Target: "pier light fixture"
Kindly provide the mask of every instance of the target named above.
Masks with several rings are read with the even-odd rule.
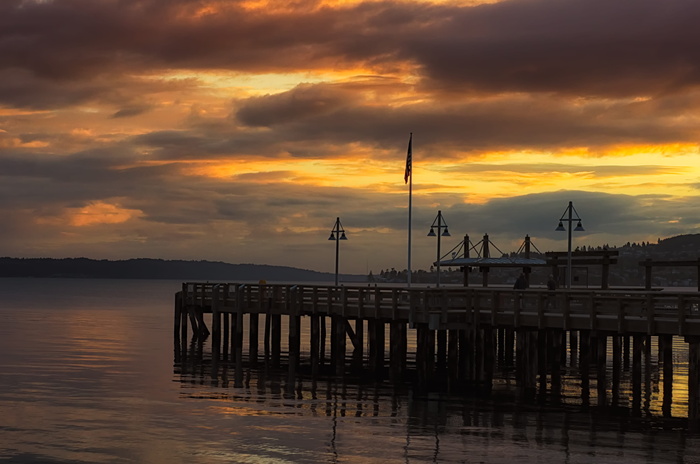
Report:
[[[333,240],[336,242],[335,253],[335,286],[338,286],[339,280],[339,240],[348,240],[344,229],[343,228],[339,217],[337,217],[335,224],[330,234],[329,240]]]
[[[585,230],[582,225],[582,221],[574,207],[572,202],[570,200],[566,209],[560,219],[556,231],[568,231],[567,263],[567,288],[571,289],[572,281],[572,231],[580,232]],[[577,221],[576,228],[572,227],[573,221]],[[564,227],[564,222],[568,222],[568,228]]]
[[[441,237],[447,237],[451,236],[448,230],[448,227],[444,220],[440,210],[438,213],[430,228],[430,230],[427,236],[433,237],[437,236],[437,286],[440,287],[440,259]],[[441,229],[445,229],[442,232]]]

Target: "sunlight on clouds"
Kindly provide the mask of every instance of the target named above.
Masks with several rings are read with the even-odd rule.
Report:
[[[665,195],[680,196],[692,194],[692,185],[700,175],[700,165],[697,161],[698,147],[693,144],[672,144],[670,145],[610,147],[591,156],[588,149],[567,149],[554,152],[539,152],[527,151],[499,152],[481,154],[476,162],[466,158],[459,163],[441,163],[432,161],[423,165],[417,163],[414,172],[414,182],[427,184],[426,188],[419,190],[419,194],[431,194],[445,192],[460,192],[466,195],[470,203],[482,203],[492,199],[512,196],[514,192],[529,194],[560,190],[580,190],[599,191],[614,194],[644,195],[652,191],[664,191]]]
[[[112,204],[98,201],[79,208],[66,208],[61,216],[50,216],[38,217],[35,222],[40,225],[66,226],[79,227],[107,224],[116,224],[125,222],[133,218],[137,218],[142,216],[142,212],[138,210],[134,210],[123,208],[116,204]]]
[[[301,8],[304,11],[313,11],[325,7],[337,8],[358,5],[358,4],[385,3],[385,0],[322,0],[312,3],[316,7],[312,7],[309,2],[282,1],[276,0],[246,0],[241,2],[241,6],[250,11],[263,10],[267,12],[282,13],[287,13],[298,12]],[[414,3],[444,5],[465,6],[472,6],[490,3],[497,3],[503,0],[423,0],[419,1],[413,0],[403,0],[396,3],[405,3],[407,4]]]
[[[404,0],[396,3],[420,3],[442,5],[467,6],[473,6],[482,4],[497,3],[504,0],[423,0],[419,1],[413,0]],[[361,4],[374,3],[383,3],[387,0],[324,0],[320,2],[322,5],[335,6],[340,6]],[[256,3],[264,3],[266,2],[260,1]]]
[[[0,148],[4,149],[15,148],[42,148],[48,146],[48,143],[40,141],[32,141],[24,142],[21,138],[12,136],[4,130],[0,129]]]
[[[141,212],[137,210],[133,210],[122,208],[117,205],[101,202],[97,202],[76,210],[70,220],[71,225],[79,227],[97,224],[112,224],[125,222],[132,218],[140,216]]]
[[[413,87],[402,93],[395,88],[402,82],[409,83],[415,82],[415,65],[407,64],[396,64],[392,73],[378,75],[370,69],[362,67],[327,68],[318,68],[311,71],[275,73],[255,73],[218,71],[203,71],[179,70],[155,76],[143,77],[155,81],[162,80],[175,82],[182,81],[196,82],[197,87],[191,95],[220,102],[214,99],[220,97],[244,99],[248,97],[283,93],[301,85],[320,84],[324,83],[349,85],[360,84],[367,89],[367,93],[383,90],[380,95],[386,99],[389,94],[405,103],[409,95],[411,104],[417,102],[421,96]],[[359,86],[353,90],[361,90]]]
[[[598,191],[614,194],[643,195],[660,190],[671,196],[690,195],[693,191],[693,186],[700,174],[700,166],[695,162],[697,147],[693,145],[674,145],[647,147],[611,147],[607,156],[587,156],[587,150],[567,150],[555,153],[540,153],[529,151],[498,152],[456,160],[452,158],[442,161],[434,158],[424,161],[414,154],[413,179],[416,197],[444,194],[461,195],[468,203],[483,203],[492,199],[510,197],[515,191],[520,195],[543,193],[560,190],[577,190]],[[253,184],[286,183],[319,187],[336,187],[366,189],[384,193],[399,193],[405,190],[403,175],[405,156],[397,150],[395,155],[355,144],[347,147],[336,147],[337,155],[332,158],[286,158],[270,159],[183,161],[183,174]]]

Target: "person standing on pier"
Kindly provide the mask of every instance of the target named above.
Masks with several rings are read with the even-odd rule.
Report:
[[[528,288],[528,284],[527,279],[524,272],[521,272],[516,281],[513,288],[517,290],[524,290]],[[523,294],[519,293],[517,297],[518,306],[523,310]]]

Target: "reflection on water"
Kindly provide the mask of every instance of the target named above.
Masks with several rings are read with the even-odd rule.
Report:
[[[0,288],[0,462],[15,463],[309,463],[350,462],[384,463],[465,462],[621,462],[693,462],[700,448],[699,435],[686,429],[682,401],[673,401],[670,415],[663,416],[664,385],[655,347],[650,347],[650,360],[637,416],[632,413],[632,381],[623,379],[615,408],[609,392],[606,408],[598,405],[595,368],[591,372],[589,401],[582,400],[579,367],[568,367],[562,376],[561,396],[546,394],[525,402],[516,392],[512,372],[504,369],[490,398],[438,395],[415,396],[408,384],[395,388],[390,384],[302,377],[289,381],[285,372],[265,368],[245,370],[243,388],[233,388],[233,370],[224,363],[213,376],[206,347],[188,346],[186,358],[173,367],[172,303],[180,282],[3,279]],[[674,353],[673,397],[683,398],[687,365],[680,347]]]
[[[683,422],[688,415],[688,347],[682,337],[674,337],[672,341],[672,355],[669,366],[665,366],[657,337],[641,337],[641,364],[635,377],[632,362],[632,340],[619,342],[616,353],[612,336],[608,336],[606,346],[606,363],[598,366],[593,355],[587,365],[569,350],[554,369],[551,360],[547,363],[540,361],[541,365],[548,364],[546,375],[540,375],[537,385],[536,400],[541,403],[558,404],[614,410],[621,414],[645,417],[656,422],[660,417],[677,422]],[[187,370],[187,364],[196,363],[201,374],[216,379],[218,372],[217,367],[211,367],[211,337],[204,340],[192,338],[187,347],[180,346],[180,340],[176,337],[175,356],[176,362],[182,360],[183,370]],[[518,395],[514,354],[498,352],[497,357],[497,370],[493,388],[498,392]],[[310,321],[302,317],[301,324],[301,371],[310,374]],[[416,334],[414,330],[409,330],[407,340],[409,366],[415,366]],[[258,339],[264,340],[265,315],[260,315]],[[288,334],[287,319],[282,317],[281,339],[286,341]],[[365,368],[369,363],[366,354],[370,351],[368,340],[364,340]],[[349,364],[352,357],[352,345],[348,342],[346,356]],[[390,349],[386,346],[385,357],[387,365],[384,374],[388,377],[388,361]],[[329,336],[326,341],[325,353],[331,353],[331,341]],[[331,333],[330,318],[326,318],[326,332]],[[244,333],[249,332],[248,319],[244,318]],[[438,376],[446,377],[443,363],[443,371],[437,370]],[[389,328],[386,327],[385,340],[390,340]],[[243,343],[243,351],[247,357],[247,343]],[[570,344],[567,337],[566,346]]]
[[[514,456],[525,462],[592,462],[611,462],[615,460],[658,462],[691,462],[696,451],[694,440],[682,429],[682,424],[630,417],[613,410],[523,403],[508,395],[495,395],[490,398],[459,398],[434,395],[415,397],[410,390],[394,390],[381,385],[348,384],[328,379],[316,382],[296,379],[293,384],[287,383],[286,376],[260,369],[246,371],[244,388],[231,389],[230,373],[225,370],[216,382],[198,372],[181,372],[182,396],[194,400],[208,399],[218,404],[210,409],[217,414],[251,418],[264,424],[254,426],[270,437],[299,433],[286,424],[293,417],[315,428],[329,448],[331,462],[384,462],[388,459],[403,462],[506,462]],[[274,416],[285,416],[284,425],[275,420]]]

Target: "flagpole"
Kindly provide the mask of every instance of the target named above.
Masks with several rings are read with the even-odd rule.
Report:
[[[412,273],[411,260],[412,216],[412,144],[412,131],[410,135],[407,155],[406,172],[409,178],[409,192],[408,215],[408,237],[407,244],[408,242],[407,265],[407,286],[411,287],[411,277]]]

